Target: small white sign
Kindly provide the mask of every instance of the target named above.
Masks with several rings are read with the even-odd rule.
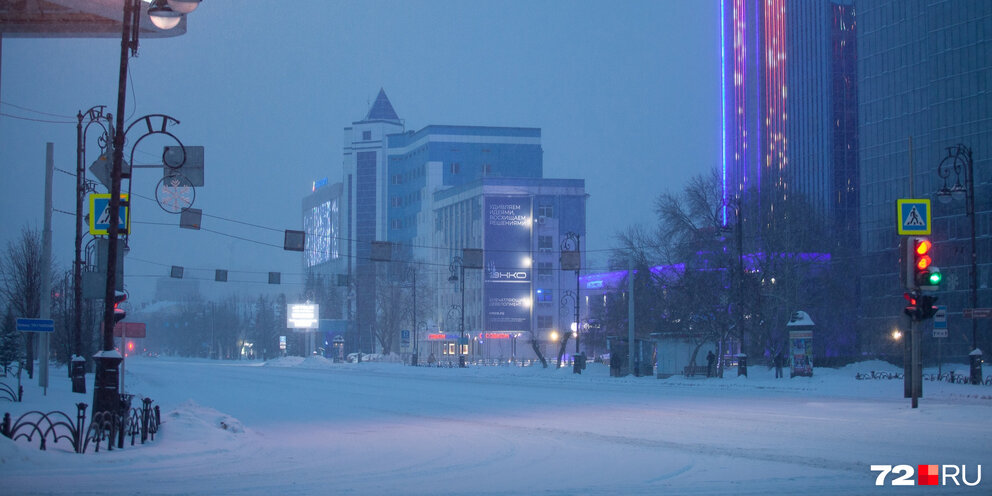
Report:
[[[318,311],[320,307],[316,304],[289,304],[287,314],[287,327],[297,329],[317,329],[319,326]]]

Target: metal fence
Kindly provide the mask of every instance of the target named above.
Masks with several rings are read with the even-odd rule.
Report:
[[[922,374],[923,380],[934,382],[946,382],[958,384],[970,384],[970,376],[966,374],[956,374],[953,372],[938,374]],[[889,379],[904,379],[904,374],[900,372],[885,372],[871,371],[868,373],[857,373],[855,377],[858,380]],[[992,375],[985,377],[981,384],[988,386],[992,386]]]
[[[107,450],[112,450],[115,444],[122,449],[128,436],[132,447],[138,439],[143,444],[149,440],[153,440],[160,427],[161,421],[159,406],[152,406],[153,400],[143,397],[141,406],[132,408],[131,403],[133,395],[121,395],[120,407],[118,411],[95,412],[86,428],[86,411],[89,405],[77,402],[75,419],[60,411],[43,412],[39,411],[30,411],[20,416],[16,421],[12,421],[10,414],[5,412],[0,428],[0,434],[13,440],[25,439],[30,443],[37,438],[40,450],[46,450],[49,442],[56,444],[63,440],[68,442],[75,453],[84,453],[92,445],[93,451],[98,452],[101,444],[105,442]]]

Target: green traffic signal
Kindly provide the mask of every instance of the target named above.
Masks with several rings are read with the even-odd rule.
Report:
[[[928,281],[929,285],[936,286],[940,285],[942,280],[942,274],[938,271],[931,271],[928,277]]]

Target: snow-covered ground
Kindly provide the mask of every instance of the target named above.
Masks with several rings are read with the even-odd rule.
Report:
[[[751,367],[749,378],[698,379],[611,378],[605,365],[591,363],[583,375],[534,367],[413,368],[393,363],[334,364],[320,358],[286,358],[263,363],[134,358],[127,361],[127,391],[154,399],[163,411],[163,428],[153,443],[109,452],[74,454],[64,442],[39,452],[37,444],[0,438],[0,494],[277,494],[482,494],[830,494],[921,493],[926,488],[876,487],[871,465],[964,464],[972,481],[976,465],[992,468],[992,387],[926,382],[918,410],[902,395],[902,380],[854,380],[858,372],[899,370],[883,362],[867,362],[835,370],[818,368],[813,378],[776,379],[766,367]],[[75,410],[74,404],[92,397],[71,393],[64,369],[55,369],[47,397],[34,381],[25,381],[25,403],[0,402],[0,412]],[[980,486],[935,486],[929,494],[991,494],[992,476],[985,473]]]

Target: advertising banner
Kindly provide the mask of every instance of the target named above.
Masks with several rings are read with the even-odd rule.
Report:
[[[484,303],[485,307],[484,326],[486,331],[530,331],[531,316],[532,268],[531,257],[532,235],[532,198],[523,196],[486,196],[484,204],[485,225],[484,232],[485,263],[484,274]]]
[[[792,364],[791,376],[812,376],[813,372],[813,331],[808,330],[802,331],[789,331],[790,345],[790,356]]]

